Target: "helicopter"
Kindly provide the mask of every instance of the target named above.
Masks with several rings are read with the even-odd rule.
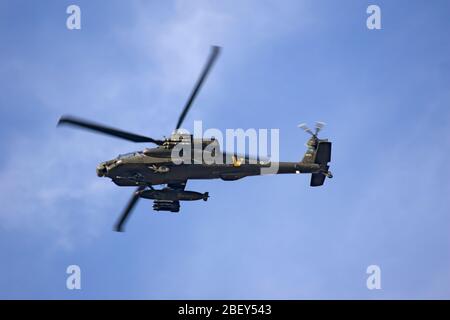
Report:
[[[140,198],[153,200],[153,211],[180,212],[180,201],[208,200],[209,193],[184,190],[188,180],[197,179],[221,179],[225,181],[234,181],[249,176],[263,175],[263,169],[273,165],[272,162],[246,156],[242,158],[232,153],[220,151],[220,145],[214,137],[210,138],[194,139],[192,135],[183,133],[180,129],[185,118],[208,75],[220,52],[220,47],[213,46],[207,62],[200,75],[179,117],[174,130],[170,137],[160,140],[114,128],[72,116],[62,116],[58,122],[58,126],[65,125],[81,128],[138,143],[153,143],[155,147],[125,154],[99,164],[96,169],[97,176],[110,178],[117,186],[136,188],[122,213],[114,226],[114,231],[123,232],[125,223]],[[298,126],[311,136],[306,145],[307,149],[302,160],[298,162],[276,162],[277,169],[276,174],[311,174],[310,186],[315,187],[323,185],[326,178],[332,178],[333,174],[329,170],[332,143],[325,139],[319,139],[318,134],[324,126],[324,122],[316,122],[314,132],[305,123]],[[175,161],[174,150],[180,147],[193,147],[189,153],[191,161]],[[198,150],[227,161],[211,163],[203,160],[195,161],[195,155]],[[154,187],[164,185],[159,190]]]

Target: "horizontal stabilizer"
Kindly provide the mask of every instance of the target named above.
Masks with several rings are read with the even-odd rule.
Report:
[[[313,173],[311,176],[310,186],[312,187],[321,186],[323,185],[326,177],[324,174],[320,173]]]

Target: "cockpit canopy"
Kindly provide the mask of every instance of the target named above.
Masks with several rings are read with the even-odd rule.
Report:
[[[172,153],[172,149],[176,146],[180,144],[185,145],[190,145],[191,151],[196,151],[200,147],[202,152],[210,152],[214,154],[220,153],[220,147],[219,142],[215,138],[201,139],[193,139],[193,136],[189,134],[182,134],[176,133],[171,136],[171,138],[166,140],[163,145],[155,148],[147,148],[143,150],[143,154],[147,156],[155,157],[159,158],[170,157]]]
[[[141,155],[142,155],[143,152],[141,151],[136,151],[134,152],[127,153],[123,154],[121,154],[116,158],[119,159],[127,159]]]
[[[192,134],[180,133],[177,132],[171,135],[170,139],[166,140],[163,146],[167,148],[172,148],[176,145],[180,143],[185,144],[191,144],[193,148],[201,146],[202,150],[209,146],[208,150],[215,149],[215,152],[220,152],[220,146],[218,141],[214,137],[208,138],[198,139],[194,139]]]

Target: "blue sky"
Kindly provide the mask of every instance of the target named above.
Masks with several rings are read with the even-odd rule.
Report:
[[[371,299],[450,298],[450,184],[447,170],[450,142],[450,45],[448,39],[450,7],[447,1],[165,1],[4,1],[0,1],[0,120],[0,160],[0,298],[130,298],[147,299],[244,298],[283,299],[352,298]],[[122,235],[112,231],[112,226],[131,194],[131,189],[115,187],[109,180],[95,177],[97,163],[144,146],[73,130],[55,128],[61,114],[73,114],[158,138],[170,133],[213,43],[222,46],[224,51],[184,124],[190,130],[194,120],[202,120],[206,128],[280,128],[280,159],[296,161],[302,157],[307,136],[297,128],[297,123],[321,120],[328,124],[322,135],[334,141],[332,171],[336,177],[321,188],[311,189],[308,175],[254,177],[235,182],[211,181],[190,181],[187,189],[211,193],[209,202],[183,203],[181,215],[153,213],[150,201],[141,201]],[[82,30],[66,30],[66,7],[72,3],[82,7]],[[82,267],[82,290],[66,290],[66,268],[73,263]],[[370,3],[381,6],[382,30],[371,31],[366,28],[366,8]],[[366,266],[378,264],[382,272],[382,290],[366,289]]]

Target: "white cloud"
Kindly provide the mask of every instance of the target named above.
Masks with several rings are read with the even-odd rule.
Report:
[[[200,0],[201,1],[176,1],[168,17],[163,19],[155,17],[152,13],[153,7],[143,0],[136,8],[137,13],[135,23],[131,29],[121,29],[122,38],[130,43],[133,49],[145,53],[152,58],[159,71],[157,77],[158,84],[169,93],[185,94],[191,88],[206,58],[206,50],[212,45],[219,45],[225,48],[226,59],[221,64],[238,59],[242,59],[244,54],[252,55],[256,54],[257,46],[278,36],[294,31],[298,32],[300,26],[310,22],[311,18],[303,1],[290,1],[282,3],[266,1],[228,1],[224,2]]]

